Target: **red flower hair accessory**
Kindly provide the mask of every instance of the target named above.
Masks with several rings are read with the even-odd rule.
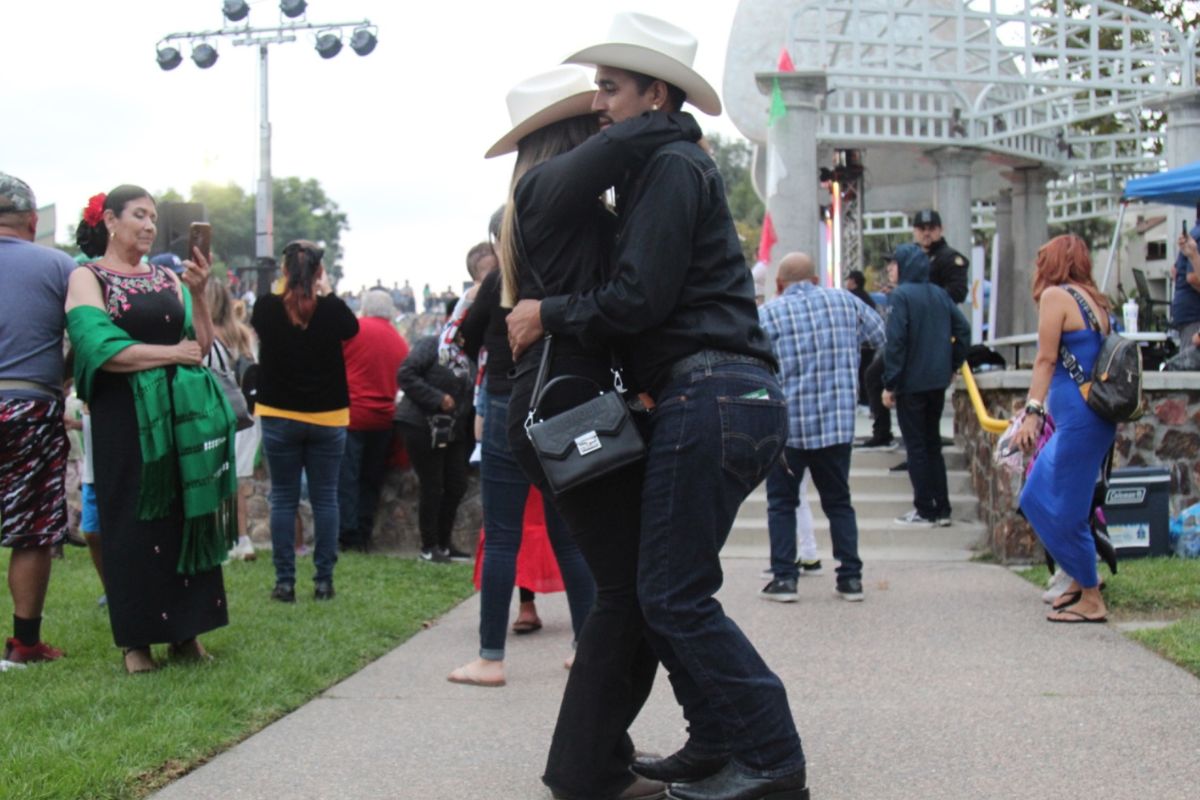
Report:
[[[88,204],[83,213],[83,221],[90,226],[95,227],[102,221],[104,204],[107,197],[105,193],[99,193],[90,198]]]

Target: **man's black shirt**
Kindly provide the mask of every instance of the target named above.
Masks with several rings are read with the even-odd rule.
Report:
[[[611,278],[599,287],[544,299],[541,308],[542,325],[551,332],[572,334],[582,339],[625,339],[624,362],[637,387],[658,388],[670,364],[707,348],[755,356],[774,366],[775,360],[758,320],[752,275],[747,267],[725,197],[724,183],[712,159],[696,144],[701,132],[693,117],[685,113],[647,113],[608,128],[568,155],[580,158],[604,156],[596,140],[612,142],[652,135],[664,126],[683,129],[686,139],[657,147],[641,169],[623,178],[617,175],[619,228]]]
[[[931,265],[930,282],[945,289],[955,303],[963,303],[967,296],[968,287],[969,259],[949,246],[943,238],[931,244],[927,252]]]

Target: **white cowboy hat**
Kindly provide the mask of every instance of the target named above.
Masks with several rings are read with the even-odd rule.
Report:
[[[513,128],[487,150],[485,159],[515,151],[520,140],[529,134],[549,124],[576,116],[589,114],[596,90],[589,72],[579,66],[564,65],[521,81],[508,92],[506,99]]]
[[[614,17],[607,42],[583,49],[564,59],[564,63],[572,63],[612,67],[645,74],[674,85],[686,93],[688,101],[705,113],[716,116],[721,113],[722,107],[718,94],[707,81],[691,68],[698,44],[695,37],[683,29],[657,18],[635,12],[622,12]]]

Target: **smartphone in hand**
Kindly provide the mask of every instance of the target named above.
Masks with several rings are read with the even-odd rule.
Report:
[[[207,261],[211,264],[211,239],[212,229],[210,224],[206,222],[192,222],[189,228],[188,252],[186,257],[190,259],[194,257],[194,248],[199,249]]]
[[[1185,236],[1189,235],[1189,231],[1187,221],[1186,219],[1181,221],[1182,235]]]

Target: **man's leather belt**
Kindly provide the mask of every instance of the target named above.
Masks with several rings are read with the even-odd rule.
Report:
[[[713,349],[706,349],[682,358],[668,366],[664,373],[663,386],[691,373],[724,364],[733,363],[742,363],[760,366],[771,372],[770,365],[761,358],[747,354]]]

